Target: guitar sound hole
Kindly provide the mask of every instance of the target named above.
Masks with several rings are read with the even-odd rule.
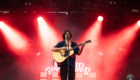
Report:
[[[64,56],[65,57],[69,55],[68,50],[66,50]]]
[[[68,50],[66,50],[65,53],[68,54]]]

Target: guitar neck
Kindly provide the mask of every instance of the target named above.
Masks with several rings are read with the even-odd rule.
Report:
[[[69,50],[70,51],[77,48],[78,47],[82,45],[82,43],[74,47]],[[90,40],[88,40],[83,43],[88,43],[92,41]]]
[[[70,49],[69,51],[73,50],[82,45],[83,44],[80,44]]]

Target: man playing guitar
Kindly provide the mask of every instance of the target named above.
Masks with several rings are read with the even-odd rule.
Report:
[[[76,48],[72,51],[74,51],[73,55],[69,56],[69,73],[68,72],[68,64],[67,66],[68,62],[67,61],[62,63],[65,63],[63,65],[60,63],[58,63],[58,65],[60,68],[60,72],[61,80],[66,80],[67,78],[67,74],[69,74],[69,75],[69,79],[67,80],[75,80],[75,66],[76,54],[79,55],[82,53],[83,48],[85,44],[85,43],[80,44],[82,45],[80,50],[79,47]],[[54,51],[67,50],[67,46],[73,47],[78,45],[76,43],[71,41],[72,35],[70,31],[68,30],[67,30],[65,31],[64,32],[62,36],[64,40],[58,43],[52,50],[52,51],[56,52]]]

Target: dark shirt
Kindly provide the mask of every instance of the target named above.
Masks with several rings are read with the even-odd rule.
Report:
[[[69,58],[69,64],[74,67],[75,67],[76,54],[78,54],[79,50],[80,50],[78,46],[75,50],[74,48],[74,52],[73,57]],[[66,45],[65,41],[62,41],[58,43],[55,47],[57,48],[62,47],[66,47]],[[78,45],[74,42],[71,42],[71,47],[77,46]],[[64,64],[68,64],[66,63],[68,62],[64,63]]]

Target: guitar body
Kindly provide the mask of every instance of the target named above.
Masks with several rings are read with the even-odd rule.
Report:
[[[67,58],[68,57],[74,54],[74,51],[72,50],[68,52],[70,53],[69,56],[64,57],[66,56],[61,56],[66,54],[66,50],[61,50],[59,51],[55,51],[53,52],[53,56],[56,62],[60,63],[64,62]],[[69,49],[72,49],[72,47],[69,47]],[[66,47],[67,49],[68,51],[68,47]]]

